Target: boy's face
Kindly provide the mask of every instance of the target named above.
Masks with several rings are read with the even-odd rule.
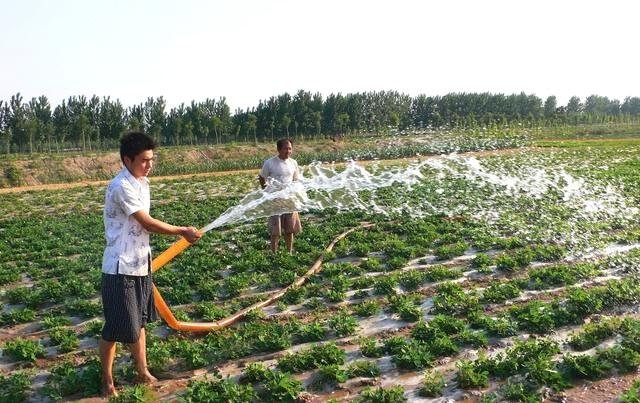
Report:
[[[153,166],[153,159],[154,155],[153,150],[146,150],[136,155],[132,161],[129,157],[124,156],[124,161],[125,165],[133,176],[137,179],[139,178],[148,176]]]
[[[280,159],[285,160],[291,156],[292,152],[292,146],[290,142],[285,142],[282,148],[278,149],[278,155]]]

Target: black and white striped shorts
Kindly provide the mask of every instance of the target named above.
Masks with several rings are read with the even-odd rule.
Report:
[[[157,314],[154,303],[152,287],[152,276],[150,271],[147,276],[134,276],[119,274],[102,274],[102,300],[105,322],[102,332],[102,338],[107,341],[112,341],[126,343],[134,343],[138,341],[140,335],[140,331],[146,324],[157,320]]]

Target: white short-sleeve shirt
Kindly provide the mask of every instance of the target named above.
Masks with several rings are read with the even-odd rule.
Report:
[[[299,170],[297,162],[294,159],[290,158],[283,160],[276,155],[270,158],[265,161],[259,175],[265,179],[271,178],[275,179],[281,183],[286,184],[298,179],[299,177]]]
[[[122,274],[138,276],[148,275],[148,262],[152,256],[149,241],[149,234],[131,214],[142,210],[149,213],[150,207],[150,195],[148,179],[144,177],[136,179],[125,166],[109,184],[106,189],[104,210],[103,214],[106,240],[106,246],[103,256],[102,272],[109,274]]]

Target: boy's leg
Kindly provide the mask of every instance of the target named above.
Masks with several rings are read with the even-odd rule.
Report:
[[[112,342],[101,339],[99,343],[99,349],[102,371],[102,394],[104,397],[117,396],[117,392],[115,388],[113,377],[112,369],[116,351],[116,347],[115,342]]]
[[[137,373],[136,381],[140,383],[146,383],[148,384],[153,383],[158,380],[148,371],[146,356],[146,333],[143,327],[140,332],[139,338],[137,342],[129,345],[130,350],[134,361]]]

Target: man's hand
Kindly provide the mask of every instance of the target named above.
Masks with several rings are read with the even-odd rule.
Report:
[[[193,243],[195,242],[202,237],[203,234],[200,232],[194,227],[183,227],[181,231],[181,236],[183,236],[188,242]]]

